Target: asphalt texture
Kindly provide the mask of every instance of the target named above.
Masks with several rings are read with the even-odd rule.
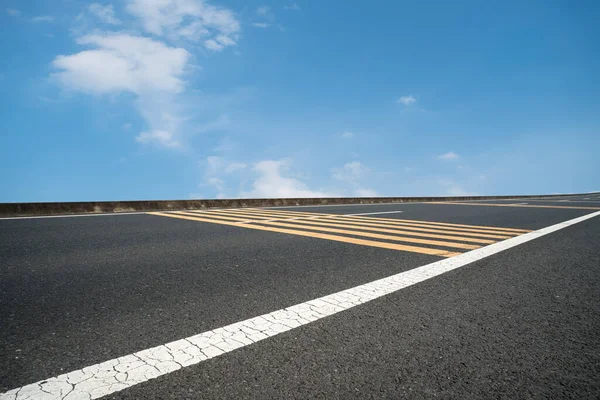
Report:
[[[114,394],[107,398],[197,399],[202,398],[600,398],[600,372],[600,216],[360,306]],[[239,321],[431,263],[441,257],[262,231],[140,214],[69,218],[0,220],[0,392]],[[294,211],[340,214],[404,211],[398,214],[372,215],[381,217],[536,230],[592,212],[583,209],[505,207],[440,204],[395,204],[385,205],[287,208]],[[600,194],[559,199],[502,201],[490,203],[600,207]]]

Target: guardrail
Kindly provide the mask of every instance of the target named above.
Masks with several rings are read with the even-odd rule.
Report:
[[[342,204],[368,204],[449,201],[522,199],[531,198],[562,197],[566,195],[519,195],[517,196],[472,196],[450,197],[373,197],[369,198],[359,197],[329,198],[276,198],[254,199],[224,199],[202,200],[168,200],[146,201],[108,201],[86,202],[49,202],[27,203],[0,203],[0,217],[72,214],[110,213],[156,211],[196,209],[223,208],[262,207],[323,205]]]

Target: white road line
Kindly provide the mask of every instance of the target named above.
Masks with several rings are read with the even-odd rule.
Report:
[[[0,400],[15,400],[36,399],[55,400],[96,399],[223,354],[268,338],[351,308],[459,268],[511,248],[600,215],[598,211],[459,255],[313,300],[162,345],[84,368],[11,390],[0,395]]]
[[[341,215],[353,216],[368,215],[387,214],[397,213],[401,213],[404,211],[388,211],[384,212],[379,212],[367,213],[349,214],[343,214]]]

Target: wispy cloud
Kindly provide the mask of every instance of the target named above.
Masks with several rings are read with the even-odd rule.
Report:
[[[417,102],[417,99],[411,95],[407,95],[409,96],[402,96],[397,99],[397,103],[402,104],[406,106],[409,106]]]
[[[275,16],[270,7],[264,5],[257,8],[256,13],[256,17],[258,21],[252,23],[251,26],[258,28],[267,28],[271,26],[276,20]]]
[[[183,74],[186,69],[190,55],[185,49],[169,47],[163,43],[149,38],[121,33],[103,33],[84,36],[76,40],[78,44],[92,47],[92,49],[71,55],[58,55],[53,62],[53,66],[60,71],[53,75],[66,87],[94,94],[105,94],[126,91],[141,95],[147,92],[161,91],[175,93],[181,92],[184,88]]]
[[[16,16],[20,15],[20,11],[16,9],[8,8],[6,8],[6,13],[10,15],[11,16]]]
[[[253,172],[257,175],[252,184],[252,189],[241,193],[241,197],[262,198],[274,198],[323,197],[331,197],[336,195],[326,191],[309,189],[305,183],[296,178],[289,176],[289,169],[292,162],[288,159],[282,160],[265,160],[255,163],[253,167]]]
[[[460,156],[457,154],[451,151],[446,153],[437,156],[437,157],[439,160],[450,161],[458,159]]]
[[[370,171],[371,170],[358,161],[353,161],[345,164],[341,167],[335,168],[332,169],[332,177],[336,180],[346,183],[351,189],[353,195],[363,197],[373,197],[377,195],[375,190],[362,187],[362,181],[366,178]]]
[[[270,12],[270,7],[266,6],[261,6],[257,8],[256,14],[260,16],[265,16],[269,14]]]
[[[348,131],[341,133],[340,137],[344,139],[349,139],[354,137],[356,135],[352,132]]]
[[[163,36],[173,39],[183,39],[196,42],[201,40],[207,49],[220,52],[224,47],[236,44],[240,30],[240,24],[231,10],[222,7],[218,7],[201,0],[127,0],[126,10],[134,16],[139,18],[145,31],[156,36]]]
[[[37,16],[33,18],[32,17],[32,21],[37,23],[40,22],[47,22],[49,23],[54,22],[54,17],[52,16]]]
[[[121,20],[115,17],[115,13],[112,3],[104,6],[98,3],[93,3],[88,6],[88,11],[93,15],[99,20],[104,23],[108,24],[115,25],[121,24]]]
[[[234,162],[230,163],[225,167],[224,172],[230,174],[247,168],[247,164],[238,162]]]
[[[293,3],[289,5],[285,5],[284,8],[285,10],[296,11],[301,11],[301,9],[297,3]]]
[[[174,136],[172,132],[164,131],[157,130],[152,132],[142,132],[136,137],[136,141],[143,143],[153,143],[164,147],[173,148],[180,148],[181,144]]]
[[[356,161],[346,163],[343,167],[339,168],[335,168],[332,170],[334,179],[350,183],[355,183],[365,175],[368,170],[361,163]]]
[[[178,149],[185,147],[184,132],[188,119],[181,111],[185,102],[181,97],[186,92],[187,82],[185,78],[199,68],[191,63],[192,55],[186,48],[193,41],[201,40],[207,49],[220,51],[235,44],[241,26],[230,9],[213,6],[202,0],[126,0],[126,9],[144,28],[148,35],[133,34],[126,31],[114,32],[104,32],[95,30],[93,34],[83,34],[75,41],[86,49],[74,54],[56,56],[52,64],[56,71],[51,76],[66,89],[94,95],[112,95],[128,93],[136,96],[135,104],[148,127],[136,137],[137,142],[145,144],[152,143],[165,148]],[[116,25],[121,21],[116,17],[112,6],[104,6],[94,3],[87,8],[88,13],[111,25]],[[166,44],[164,39],[177,39],[178,47]],[[186,132],[194,131],[186,128]]]

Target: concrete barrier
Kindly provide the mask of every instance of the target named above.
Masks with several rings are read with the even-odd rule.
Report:
[[[566,196],[564,195],[521,195],[517,196],[422,197],[396,197],[348,198],[280,198],[258,199],[225,199],[203,200],[170,200],[148,201],[109,201],[87,202],[58,202],[24,203],[0,203],[0,217],[29,216],[76,214],[136,212],[196,209],[259,207],[292,206],[355,204],[397,203],[418,202],[449,201],[520,199],[532,198]]]

